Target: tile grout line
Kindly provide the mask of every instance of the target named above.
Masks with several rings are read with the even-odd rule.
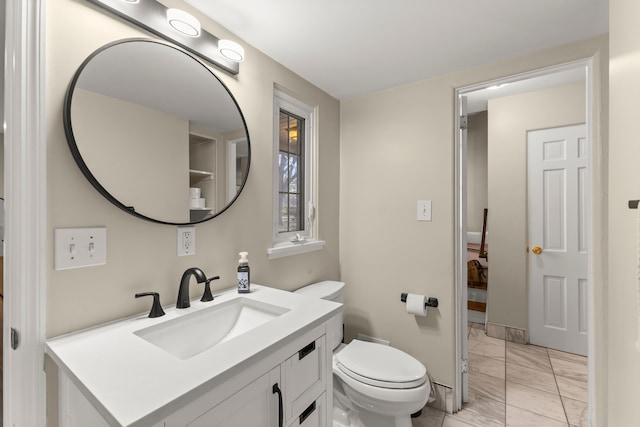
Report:
[[[508,400],[507,393],[507,342],[505,339],[504,346],[504,384],[503,382],[504,388],[504,393],[505,399],[504,397],[505,402],[504,409],[504,423],[505,427],[507,426],[507,398]]]
[[[557,382],[557,379],[554,367],[552,361],[551,363],[551,358],[549,355],[548,349],[545,349],[549,363],[550,364],[555,384],[557,389],[560,400],[567,424],[569,426],[571,425],[568,418],[567,411],[565,407],[565,405],[559,386]]]

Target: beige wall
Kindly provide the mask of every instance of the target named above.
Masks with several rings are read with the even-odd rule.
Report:
[[[468,116],[467,149],[467,230],[471,232],[482,232],[484,209],[488,207],[488,172],[487,168],[488,162],[487,151],[488,147],[487,130],[487,121],[488,117],[487,110]]]
[[[78,169],[67,146],[62,125],[63,98],[74,72],[87,56],[101,46],[115,40],[149,35],[85,2],[70,0],[50,0],[46,9],[46,121],[48,192],[48,261],[46,334],[50,337],[148,310],[150,301],[134,299],[134,293],[144,291],[159,291],[163,304],[175,304],[179,280],[186,267],[199,266],[209,275],[221,275],[221,280],[214,285],[214,292],[235,285],[238,251],[248,250],[253,282],[290,290],[318,280],[339,279],[338,247],[339,135],[339,102],[244,43],[246,55],[239,75],[234,77],[213,69],[234,95],[245,116],[251,139],[252,156],[250,173],[244,191],[233,206],[218,218],[196,226],[196,256],[176,257],[176,227],[147,222],[129,215],[112,205],[91,186]],[[320,251],[269,261],[266,254],[272,235],[272,179],[273,91],[276,83],[311,105],[318,106],[318,222],[320,238],[326,240],[326,247]],[[53,271],[53,228],[82,226],[106,226],[108,238],[107,265],[63,271]],[[234,39],[233,35],[184,3],[176,0],[163,3],[185,9],[197,17],[205,29],[220,37]],[[50,411],[54,411],[55,381],[48,381]],[[200,287],[192,286],[191,295],[196,298],[202,291]],[[49,412],[49,425],[55,425],[55,413]]]
[[[489,140],[488,157],[489,166],[488,179],[488,199],[489,205],[488,226],[490,238],[490,285],[488,289],[488,322],[529,330],[528,328],[527,252],[527,131],[584,123],[586,108],[586,84],[579,83],[571,85],[490,100],[488,104],[488,136]]]
[[[532,54],[426,80],[342,102],[341,118],[340,253],[342,278],[347,284],[345,313],[347,339],[359,332],[389,340],[392,344],[410,353],[424,363],[435,381],[455,387],[455,305],[456,297],[454,273],[454,98],[455,88],[597,55],[607,56],[607,37],[598,37]],[[400,299],[401,292],[414,292],[439,298],[440,308],[431,310],[426,318],[417,318],[406,313]],[[433,222],[416,222],[416,202],[420,199],[433,200]],[[596,103],[607,84],[596,56]],[[595,142],[600,151],[601,140]]]
[[[640,3],[636,0],[610,0],[610,44],[611,48],[610,71],[610,125],[609,224],[609,270],[607,342],[608,354],[608,427],[636,425],[640,419],[640,406],[638,400],[640,393],[640,348],[636,347],[640,334],[638,282],[638,259],[636,250],[638,243],[638,211],[629,210],[626,203],[631,199],[640,199],[640,146],[638,139],[637,99],[640,92],[640,28],[637,23],[640,12]]]

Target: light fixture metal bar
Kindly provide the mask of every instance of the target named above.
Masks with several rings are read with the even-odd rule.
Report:
[[[97,5],[122,18],[154,34],[178,45],[190,52],[203,58],[214,65],[234,75],[239,74],[239,64],[227,59],[218,52],[218,38],[202,29],[200,36],[196,38],[180,34],[169,25],[166,19],[167,7],[154,0],[139,0],[135,3],[118,0],[86,0]]]

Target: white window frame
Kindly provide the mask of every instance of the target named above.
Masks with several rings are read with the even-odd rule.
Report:
[[[272,247],[267,249],[268,258],[273,259],[323,249],[325,242],[317,239],[317,225],[316,221],[317,201],[315,194],[317,137],[316,132],[316,109],[281,91],[275,89],[274,93],[273,132],[273,185],[272,190],[273,198]],[[304,230],[284,233],[278,231],[279,218],[279,119],[281,109],[303,118],[305,122],[304,161],[305,172],[304,183],[305,209]]]

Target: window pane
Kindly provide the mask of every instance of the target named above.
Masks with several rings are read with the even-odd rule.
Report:
[[[299,224],[299,214],[298,195],[294,194],[289,194],[289,231],[300,231]]]
[[[289,187],[289,166],[288,155],[281,152],[279,155],[279,192],[287,192]]]
[[[286,112],[280,111],[279,128],[279,150],[282,151],[288,152],[289,138],[289,127],[288,129],[289,117]]]
[[[299,149],[300,145],[301,135],[298,134],[302,129],[302,120],[295,117],[290,117],[289,124],[289,151],[292,153],[297,154],[301,153]]]
[[[288,191],[292,193],[298,193],[298,182],[299,170],[298,166],[299,162],[299,156],[289,155],[289,186]],[[280,191],[287,191],[286,189]]]
[[[288,196],[285,192],[285,194],[279,194],[279,204],[278,227],[278,232],[288,232]]]

